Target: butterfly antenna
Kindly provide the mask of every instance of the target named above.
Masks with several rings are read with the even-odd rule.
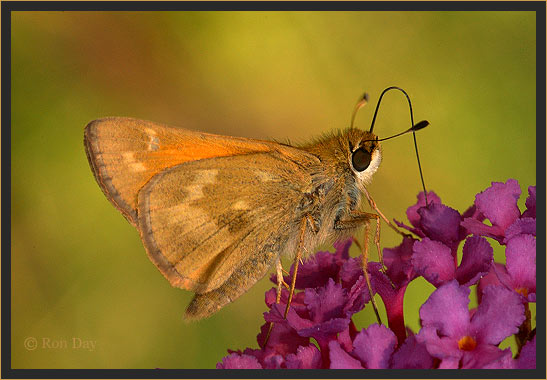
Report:
[[[359,109],[366,105],[368,102],[368,94],[365,92],[363,96],[360,97],[353,110],[350,124],[350,128],[353,128],[356,115]]]
[[[376,107],[371,125],[369,132],[372,133],[381,101],[385,93],[391,90],[398,90],[404,94],[408,102],[410,113],[411,124],[411,128],[405,131],[395,135],[377,141],[386,140],[395,137],[399,136],[406,133],[412,132],[413,134],[414,143],[418,166],[422,185],[424,192],[426,207],[428,204],[427,197],[427,193],[418,151],[416,135],[415,132],[420,129],[425,128],[429,123],[428,121],[424,120],[414,124],[413,117],[413,113],[411,101],[407,93],[401,88],[394,86],[392,86],[385,89],[381,94]]]

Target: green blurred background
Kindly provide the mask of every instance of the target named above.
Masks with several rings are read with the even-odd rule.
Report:
[[[399,85],[411,94],[416,120],[429,119],[431,126],[417,134],[426,183],[447,204],[463,212],[491,182],[517,178],[526,196],[528,185],[535,185],[535,14],[529,12],[62,12],[13,12],[12,19],[12,366],[17,368],[211,368],[231,349],[254,348],[262,319],[264,293],[271,285],[265,278],[247,294],[209,319],[189,324],[181,319],[191,293],[173,288],[149,261],[137,233],[103,196],[90,171],[83,146],[83,127],[91,120],[106,116],[129,116],[221,134],[302,142],[327,131],[348,126],[354,102],[366,89],[373,104],[360,111],[355,125],[368,129],[375,104],[383,87]],[[420,184],[411,135],[384,143],[384,161],[369,190],[387,217],[405,220],[405,208],[414,203]],[[404,97],[394,92],[385,98],[374,130],[381,138],[409,127],[408,110]],[[419,279],[410,285],[405,302],[408,325],[418,330],[418,308],[434,288]],[[355,318],[358,329],[375,321],[369,306]],[[382,246],[399,245],[399,238],[383,225]],[[72,338],[97,342],[94,350],[72,349]],[[38,349],[25,350],[24,342],[29,336],[38,339]],[[503,260],[503,250],[496,249],[496,259]],[[42,346],[47,338],[51,348]]]

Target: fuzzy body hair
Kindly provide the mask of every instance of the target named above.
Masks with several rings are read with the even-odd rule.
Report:
[[[309,144],[298,147],[319,158],[320,164],[307,168],[312,174],[312,185],[310,193],[308,194],[309,202],[296,210],[295,221],[301,220],[309,214],[314,222],[317,229],[314,233],[307,234],[308,239],[304,241],[304,256],[309,255],[319,244],[330,243],[353,234],[356,229],[337,229],[335,224],[348,218],[351,213],[360,209],[363,191],[371,181],[381,162],[382,157],[380,144],[376,141],[376,136],[366,131],[351,128],[323,136]],[[360,172],[353,167],[352,160],[353,152],[360,148],[364,148],[371,153],[371,162],[367,169]],[[287,244],[284,251],[287,256],[293,257],[296,251],[298,240],[295,235]]]

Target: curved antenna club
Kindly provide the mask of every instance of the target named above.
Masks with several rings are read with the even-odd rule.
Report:
[[[383,141],[391,139],[408,133],[417,131],[424,128],[430,124],[427,120],[422,120],[410,128],[404,131],[391,136],[385,138],[372,140],[367,140],[370,141]]]
[[[404,94],[408,102],[410,112],[411,126],[412,126],[409,130],[391,137],[395,137],[408,132],[412,131],[413,135],[414,142],[416,155],[422,186],[423,187],[426,206],[428,205],[427,194],[421,165],[419,155],[417,144],[416,133],[415,135],[416,130],[423,128],[429,124],[426,120],[422,121],[415,125],[413,119],[413,113],[412,106],[410,98],[407,93],[403,89],[396,86],[391,86],[385,89],[384,89],[380,96],[376,107],[371,125],[369,132],[372,133],[375,122],[381,101],[385,93],[391,90],[398,90]]]
[[[368,102],[368,94],[365,92],[359,99],[359,100],[356,104],[352,113],[351,121],[350,124],[350,128],[353,128],[356,115],[359,109],[366,105]]]

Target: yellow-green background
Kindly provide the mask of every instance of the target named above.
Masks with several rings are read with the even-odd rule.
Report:
[[[416,120],[428,119],[432,125],[417,135],[427,185],[449,205],[463,212],[490,182],[517,178],[524,190],[535,182],[535,18],[532,12],[98,12],[15,12],[12,18],[12,364],[16,368],[213,368],[229,349],[256,347],[256,335],[262,322],[264,291],[272,285],[265,279],[237,301],[209,319],[187,325],[181,318],[191,293],[173,288],[148,260],[137,233],[104,197],[91,174],[83,147],[83,127],[91,120],[106,116],[129,116],[221,134],[301,142],[335,128],[347,127],[354,102],[366,89],[373,104],[358,113],[357,127],[368,128],[379,93],[390,84],[404,87],[412,97]],[[369,190],[389,218],[405,219],[405,208],[414,203],[420,186],[411,135],[384,143],[384,161]],[[382,137],[409,128],[408,109],[402,95],[394,93],[385,98],[374,131]],[[434,287],[419,280],[410,285],[405,302],[409,326],[418,329],[418,308]],[[72,338],[95,340],[98,347],[92,352],[69,348]],[[382,246],[395,246],[400,239],[383,226]],[[358,329],[375,321],[369,308],[356,317]],[[42,338],[69,342],[66,349],[44,348]],[[28,352],[23,344],[26,337],[38,338],[39,348]],[[497,249],[496,258],[503,260],[503,250]]]

